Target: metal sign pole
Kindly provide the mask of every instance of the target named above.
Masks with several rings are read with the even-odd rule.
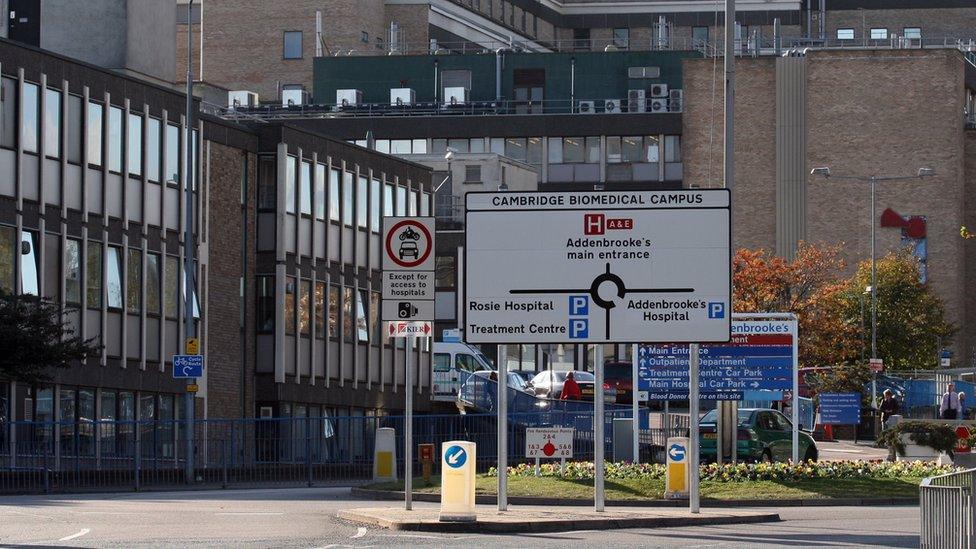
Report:
[[[507,360],[507,347],[503,345],[498,345],[498,380],[496,389],[498,406],[497,413],[497,454],[498,488],[497,505],[499,511],[507,511],[507,482],[508,450],[507,445],[508,421],[507,377],[508,373]]]
[[[594,480],[595,496],[594,508],[596,512],[603,512],[605,505],[604,482],[605,465],[604,461],[605,457],[605,428],[604,394],[603,385],[604,381],[603,354],[603,344],[595,344],[594,373],[595,378],[594,385],[594,456],[595,476]]]
[[[632,462],[636,464],[640,463],[639,447],[640,427],[639,412],[638,389],[638,344],[632,344],[632,399],[633,439],[633,449]]]
[[[689,500],[691,513],[696,514],[700,512],[699,491],[699,477],[700,473],[699,462],[699,411],[700,407],[699,396],[699,344],[690,344],[689,349],[689,407],[690,425],[689,442],[690,450],[689,473]]]
[[[792,380],[792,430],[792,458],[794,463],[799,463],[799,427],[798,423],[799,419],[798,402],[799,404],[798,387],[798,323],[795,318],[791,321],[792,327],[792,353],[793,357]]]
[[[405,359],[405,406],[404,429],[404,475],[405,509],[412,510],[412,474],[413,424],[413,389],[414,383],[410,357],[411,353],[411,344],[415,338],[409,336],[406,340]]]

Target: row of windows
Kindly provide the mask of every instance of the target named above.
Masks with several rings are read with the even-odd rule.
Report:
[[[123,247],[109,245],[103,249],[103,243],[96,241],[87,241],[87,255],[83,252],[81,239],[67,238],[62,254],[60,237],[51,234],[44,242],[48,273],[41,273],[39,268],[41,252],[37,247],[38,236],[30,231],[23,231],[19,247],[15,245],[16,231],[13,227],[0,226],[0,288],[12,293],[15,282],[16,254],[21,253],[21,285],[18,291],[25,294],[40,295],[40,278],[46,275],[45,295],[60,301],[60,275],[64,276],[65,286],[64,302],[70,305],[81,305],[83,291],[89,309],[100,310],[104,301],[108,309],[125,310],[133,314],[140,314],[144,307],[146,314],[176,319],[181,298],[179,288],[183,271],[176,256],[147,253],[143,262],[143,250],[131,247],[123,258]],[[143,269],[145,269],[145,303],[143,303]],[[123,285],[123,267],[126,271],[128,284]],[[199,307],[195,303],[195,316],[199,318]],[[163,270],[165,270],[165,288],[162,283]],[[83,263],[85,267],[83,281]]]
[[[95,166],[106,166],[111,172],[122,173],[124,157],[129,175],[144,176],[151,181],[180,181],[181,130],[179,126],[131,111],[127,115],[122,108],[109,105],[106,121],[105,104],[90,100],[87,106],[88,124],[84,135],[88,145],[86,163]],[[43,120],[45,156],[58,159],[64,154],[68,162],[82,164],[83,97],[71,94],[67,96],[67,104],[62,105],[62,92],[48,87],[43,90],[45,101],[44,113],[40,112],[40,86],[26,81],[20,99],[23,116],[20,128],[24,152],[39,153],[41,120]],[[16,148],[17,92],[17,81],[4,77],[0,83],[0,147]],[[108,145],[104,151],[103,136],[107,124]],[[67,136],[62,144],[62,124],[67,124]],[[194,130],[194,147],[198,135]],[[125,151],[123,135],[127,137]],[[166,152],[163,158],[163,142]]]
[[[605,151],[601,155],[601,137],[548,137],[548,164],[579,163],[600,163],[601,157],[608,163],[654,163],[662,161],[662,144],[664,161],[672,163],[681,162],[680,135],[667,135],[663,136],[607,136]],[[431,154],[445,154],[449,148],[462,153],[480,153],[491,152],[534,165],[541,165],[543,161],[543,138],[539,137],[524,138],[480,138],[430,139],[430,150]],[[393,154],[423,154],[427,153],[426,139],[405,140],[376,140],[376,150]]]
[[[312,327],[314,321],[314,337],[318,339],[338,338],[340,333],[340,310],[342,314],[341,325],[345,342],[369,343],[372,339],[374,346],[380,342],[379,320],[380,293],[333,285],[328,285],[324,282],[316,282],[313,287],[311,280],[286,277],[284,309],[285,313],[285,334],[290,335],[312,336]],[[275,333],[275,278],[270,276],[259,276],[257,280],[257,329],[259,333]],[[328,322],[326,322],[326,311],[328,311]]]
[[[324,221],[326,214],[326,175],[328,171],[328,214],[330,220],[365,229],[369,227],[371,231],[379,233],[381,216],[429,215],[429,193],[423,193],[390,183],[383,183],[378,179],[359,176],[351,172],[327,168],[326,164],[305,161],[289,155],[286,167],[285,186],[286,213],[311,216]],[[275,209],[275,194],[273,161],[269,159],[262,162],[261,188],[259,192],[259,209]],[[382,189],[382,201],[379,197]],[[298,193],[296,203],[296,188]]]
[[[887,40],[889,37],[889,29],[885,27],[872,27],[870,30],[870,40]],[[922,31],[920,27],[903,27],[902,37],[906,39],[922,39]],[[855,28],[838,28],[836,32],[836,36],[838,40],[855,40]]]

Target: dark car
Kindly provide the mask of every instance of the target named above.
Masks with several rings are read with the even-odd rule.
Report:
[[[633,367],[631,362],[619,361],[621,362],[607,362],[604,366],[604,376],[605,384],[616,390],[616,402],[619,404],[628,404],[632,403],[633,395]]]
[[[792,423],[780,412],[770,409],[738,409],[737,441],[737,458],[746,461],[789,461],[792,457]],[[712,461],[716,459],[717,434],[716,430],[717,416],[716,410],[711,410],[700,420],[700,454],[703,461]],[[799,450],[798,454],[802,461],[817,461],[818,451],[815,441],[808,433],[800,431],[798,438]]]

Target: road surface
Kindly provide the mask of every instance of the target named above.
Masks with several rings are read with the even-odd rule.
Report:
[[[442,547],[566,547],[776,547],[916,547],[918,543],[918,508],[911,506],[889,507],[816,507],[779,509],[783,522],[772,524],[684,528],[587,531],[530,535],[449,535],[393,532],[350,525],[334,518],[338,508],[372,506],[378,503],[351,498],[348,487],[296,489],[246,490],[4,497],[0,502],[0,547],[36,545],[72,547],[157,547],[226,546],[303,548],[348,547],[414,547],[421,544]]]

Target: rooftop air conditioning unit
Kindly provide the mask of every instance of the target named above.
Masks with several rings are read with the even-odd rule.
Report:
[[[408,88],[392,88],[390,91],[390,104],[398,106],[408,106],[413,104],[416,100],[416,95],[415,90]]]
[[[621,104],[623,102],[619,99],[605,99],[604,104],[604,113],[621,113],[622,111]]]
[[[646,92],[644,89],[632,89],[628,91],[628,112],[636,113],[639,112],[646,112],[647,101]]]
[[[354,89],[338,89],[336,92],[336,104],[342,107],[346,107],[355,106],[362,103],[362,91]]]
[[[652,98],[650,101],[650,113],[663,113],[668,112],[668,98]]]
[[[659,84],[652,84],[650,89],[650,93],[651,97],[668,97],[668,88],[667,84],[657,83]]]
[[[240,108],[257,107],[259,102],[259,97],[257,93],[245,90],[228,91],[228,107],[233,108]]]
[[[672,112],[682,112],[683,108],[683,93],[682,89],[671,89],[669,92],[669,110]]]
[[[459,105],[463,105],[469,101],[469,90],[464,87],[444,87],[444,106],[447,107]]]
[[[308,103],[308,93],[302,89],[286,89],[281,91],[282,99],[282,106],[288,107],[289,106],[296,106],[303,105]]]
[[[578,101],[578,112],[581,114],[594,114],[596,111],[595,101]]]

